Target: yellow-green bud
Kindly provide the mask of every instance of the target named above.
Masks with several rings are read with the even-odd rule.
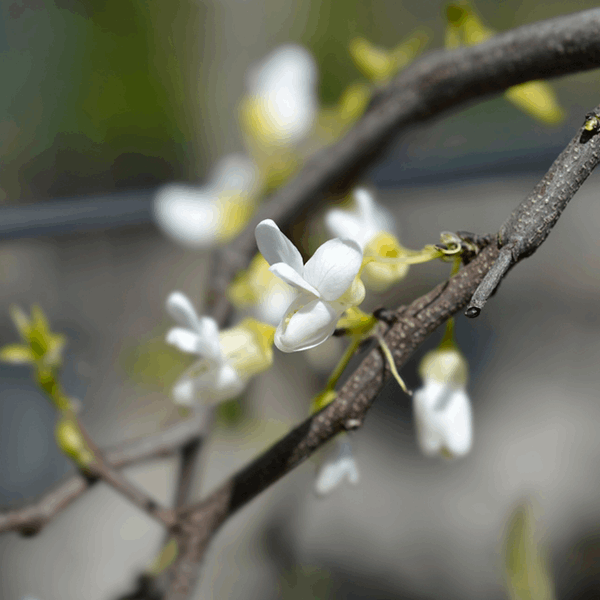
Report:
[[[441,383],[447,384],[453,387],[461,387],[465,386],[468,380],[468,365],[466,360],[460,352],[454,347],[442,347],[427,353],[422,360],[419,366],[419,373],[423,379],[433,379]]]
[[[273,357],[272,347],[276,328],[248,317],[237,326],[220,333],[220,343],[224,354],[240,377],[245,380],[271,367]]]
[[[79,465],[85,468],[88,467],[93,459],[93,455],[88,449],[82,434],[77,425],[69,416],[62,416],[58,422],[55,429],[55,436],[57,443],[62,451],[73,459]]]

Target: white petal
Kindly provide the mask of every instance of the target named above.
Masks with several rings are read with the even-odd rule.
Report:
[[[389,211],[376,203],[371,193],[363,188],[356,188],[353,193],[356,206],[355,210],[333,209],[328,212],[325,219],[326,226],[333,236],[355,240],[363,248],[376,236],[382,232],[394,233],[395,228],[393,217]]]
[[[286,45],[278,48],[266,58],[261,66],[250,71],[249,76],[249,87],[252,95],[260,97],[268,108],[271,125],[281,136],[282,140],[294,143],[306,135],[312,126],[317,110],[316,79],[317,70],[315,62],[311,55],[305,48],[295,45]]]
[[[414,412],[418,442],[424,454],[429,455],[439,454],[444,452],[452,456],[461,456],[469,452],[472,444],[472,419],[470,401],[464,389],[451,387],[428,377],[425,381],[425,386],[416,391],[413,397]]]
[[[465,455],[470,451],[472,444],[472,416],[470,399],[463,389],[459,389],[454,391],[445,414],[445,447],[452,456],[461,456]]]
[[[348,440],[344,438],[341,442],[336,440],[337,448],[336,455],[324,463],[319,470],[315,484],[315,491],[318,495],[323,496],[327,495],[337,487],[346,478],[351,484],[357,484],[359,480],[359,476],[356,464],[353,458],[350,444]]]
[[[255,234],[258,248],[265,259],[271,265],[282,262],[288,265],[300,274],[303,272],[303,261],[300,253],[290,240],[281,232],[275,222],[269,219],[260,222],[256,227]]]
[[[202,343],[200,342],[199,337],[196,333],[187,329],[177,327],[169,330],[166,336],[166,342],[176,347],[183,352],[197,354],[201,354]]]
[[[210,317],[202,317],[199,319],[198,334],[202,344],[202,355],[207,358],[213,361],[222,361],[222,355],[219,337],[219,330],[217,322]]]
[[[211,177],[211,188],[217,193],[224,192],[238,194],[246,192],[250,193],[256,184],[258,179],[258,173],[257,168],[251,160],[246,156],[242,154],[232,154],[225,157],[218,162]]]
[[[169,313],[177,322],[181,326],[192,330],[197,331],[199,324],[199,320],[196,312],[191,302],[186,295],[179,291],[175,291],[170,294],[166,301],[166,308]]]
[[[196,335],[195,350],[185,349],[191,347],[192,342],[177,332],[174,338],[169,339],[170,331],[167,337],[167,342],[177,346],[181,350],[185,352],[194,352],[214,361],[221,360],[221,352],[219,343],[218,326],[215,320],[209,317],[198,317],[192,304],[185,294],[178,292],[173,292],[167,299],[166,306],[169,313],[179,324],[190,329],[189,333]],[[181,338],[181,346],[177,340]]]
[[[176,403],[186,406],[192,406],[196,401],[195,390],[193,381],[189,378],[184,376],[176,382],[173,388],[172,393],[173,398]]]
[[[279,284],[272,284],[265,296],[262,297],[261,301],[255,308],[255,315],[258,320],[276,327],[280,322],[284,316],[288,307],[295,298],[297,293],[292,287],[282,282]]]
[[[304,279],[320,292],[320,296],[325,300],[332,301],[340,297],[349,287],[358,273],[362,263],[362,250],[356,241],[336,238],[327,242],[320,246],[304,267]]]
[[[275,334],[275,346],[283,352],[293,352],[305,350],[314,347],[326,340],[333,332],[340,315],[326,303],[319,300],[310,300],[311,296],[307,294],[301,294],[292,303],[286,312],[286,316],[279,325]]]
[[[365,232],[364,225],[356,213],[342,209],[330,209],[325,216],[325,223],[332,236],[340,238],[345,238],[355,240],[363,249],[373,236],[369,232]]]
[[[299,290],[304,291],[316,297],[320,296],[319,292],[314,287],[307,283],[301,275],[290,266],[282,262],[271,265],[269,269],[272,273],[281,279],[281,280]]]
[[[220,211],[215,198],[207,188],[198,188],[177,184],[170,184],[159,189],[155,196],[153,204],[153,214],[155,221],[164,233],[178,243],[190,248],[208,248],[216,242],[216,236],[220,227]]]
[[[211,390],[210,397],[211,403],[216,403],[233,398],[241,393],[245,387],[245,383],[240,377],[235,369],[226,362],[219,369],[214,383],[214,387]]]
[[[370,230],[370,236],[367,242],[380,232],[387,232],[395,235],[394,219],[391,213],[387,209],[376,202],[372,193],[363,188],[358,188],[354,190],[353,195],[357,205],[359,217],[363,220],[366,229]],[[351,236],[341,236],[344,237],[353,237]]]
[[[173,398],[178,403],[188,405],[198,402],[207,405],[214,404],[236,396],[243,390],[245,384],[232,366],[227,363],[216,364],[206,360],[201,360],[196,363],[186,370],[176,384],[173,390]]]

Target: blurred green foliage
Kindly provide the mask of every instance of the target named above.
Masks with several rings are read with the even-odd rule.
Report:
[[[0,55],[0,75],[5,86],[0,99],[0,156],[4,167],[0,184],[3,200],[60,195],[131,186],[139,187],[181,175],[187,146],[195,133],[186,124],[187,96],[177,46],[183,42],[175,28],[192,4],[134,0],[57,0],[53,3],[19,2],[3,6],[2,13],[7,48]]]
[[[530,500],[522,500],[516,507],[510,516],[504,541],[504,570],[507,589],[511,600],[555,600],[554,585],[546,555],[546,549],[542,543],[533,505]]]
[[[261,0],[248,27],[258,27],[256,36],[248,35],[241,42],[235,25],[228,25],[236,8],[218,0],[8,0],[0,4],[0,203],[149,186],[170,179],[189,179],[215,162],[214,154],[242,147],[234,127],[222,131],[214,125],[214,111],[222,111],[233,104],[224,100],[243,93],[243,72],[231,77],[220,71],[232,55],[241,65],[254,61],[285,40],[301,42],[314,52],[320,71],[320,96],[325,106],[333,106],[350,83],[365,80],[353,63],[347,48],[357,35],[382,48],[392,48],[418,27],[429,32],[431,49],[443,47],[445,0],[426,2],[387,0],[289,0],[281,12],[277,0]],[[485,23],[498,32],[533,21],[598,6],[593,0],[560,0],[541,3],[531,0],[476,0],[475,6]],[[596,72],[560,79],[555,86],[564,107],[593,107],[598,88]],[[517,112],[505,109],[494,114],[494,119],[510,122]],[[468,136],[482,135],[468,119],[463,129]],[[531,130],[516,129],[515,138],[524,138]],[[198,164],[204,156],[209,165]]]

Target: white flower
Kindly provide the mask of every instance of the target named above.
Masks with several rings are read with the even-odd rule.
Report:
[[[333,209],[329,210],[325,217],[325,223],[331,235],[353,239],[360,245],[366,258],[372,256],[375,260],[366,264],[362,276],[366,286],[377,291],[383,291],[404,277],[408,271],[409,265],[392,260],[402,256],[403,249],[396,236],[393,216],[387,209],[376,203],[372,194],[363,188],[356,188],[353,193],[355,204],[355,210]]]
[[[275,344],[282,352],[294,352],[311,348],[323,342],[332,334],[341,315],[347,308],[361,304],[366,291],[358,275],[362,262],[362,252],[359,245],[353,240],[333,239],[319,247],[312,258],[304,265],[300,253],[288,238],[283,234],[272,220],[268,219],[258,224],[255,234],[259,251],[271,266],[269,270],[299,292],[288,308],[275,333]]]
[[[160,188],[156,193],[153,204],[153,212],[156,223],[173,240],[189,248],[207,248],[219,242],[228,240],[242,229],[253,209],[253,198],[256,191],[258,176],[256,167],[246,156],[234,154],[226,157],[217,164],[209,183],[201,187],[188,184],[168,184]]]
[[[280,279],[269,270],[269,265],[261,254],[257,253],[246,270],[241,273],[231,285],[228,290],[228,296],[230,300],[237,308],[249,310],[258,320],[273,326],[277,326],[284,316],[288,307],[297,294],[295,289]]]
[[[346,479],[353,484],[357,484],[359,480],[359,474],[353,457],[350,443],[346,434],[340,434],[334,441],[335,446],[331,447],[329,451],[329,455],[320,467],[315,482],[315,492],[320,496],[325,496],[329,494],[336,488]]]
[[[177,403],[188,405],[199,399],[206,404],[214,404],[236,396],[243,390],[248,379],[253,375],[269,367],[272,362],[272,345],[273,328],[250,319],[245,320],[238,326],[220,333],[216,322],[211,317],[198,317],[188,298],[180,292],[173,292],[167,300],[166,306],[171,316],[182,326],[173,328],[167,333],[166,341],[184,352],[198,355],[202,358],[184,373],[173,389],[173,396]]]
[[[303,47],[296,45],[282,45],[266,57],[260,65],[250,70],[248,76],[248,86],[251,98],[251,107],[247,108],[247,114],[254,122],[249,125],[270,143],[297,143],[311,130],[317,110],[316,80],[317,76],[316,64],[311,54]]]
[[[466,391],[467,375],[467,363],[456,348],[439,348],[427,354],[422,361],[420,368],[425,384],[413,394],[413,405],[418,443],[423,453],[428,456],[439,455],[449,458],[466,455],[472,447],[472,416],[470,399]]]
[[[394,220],[392,215],[387,209],[375,202],[373,195],[364,188],[357,188],[352,192],[356,207],[355,210],[332,209],[327,212],[325,219],[326,226],[331,234],[336,237],[343,237],[352,239],[358,242],[363,250],[378,235],[382,232],[394,234]]]

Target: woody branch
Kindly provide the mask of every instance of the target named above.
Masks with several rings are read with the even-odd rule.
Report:
[[[325,443],[342,431],[360,427],[369,409],[391,372],[376,344],[345,382],[334,401],[318,413],[311,416],[244,469],[237,473],[202,502],[182,509],[179,514],[182,531],[179,537],[180,551],[178,559],[173,568],[171,584],[166,596],[167,600],[183,600],[188,597],[199,574],[200,562],[211,538],[221,525],[240,508],[301,463]],[[590,135],[584,124],[552,165],[542,180],[513,212],[501,228],[501,232],[518,230],[528,242],[526,251],[512,255],[511,266],[531,255],[544,242],[566,205],[600,161],[600,136],[595,131]],[[397,368],[401,368],[424,340],[440,325],[467,305],[475,292],[493,269],[502,253],[503,244],[512,244],[512,237],[489,236],[490,241],[473,260],[447,282],[442,283],[407,307],[400,307],[392,315],[393,323],[384,334],[384,339],[391,351]],[[600,113],[600,105],[593,112]],[[525,212],[529,219],[522,219]]]

